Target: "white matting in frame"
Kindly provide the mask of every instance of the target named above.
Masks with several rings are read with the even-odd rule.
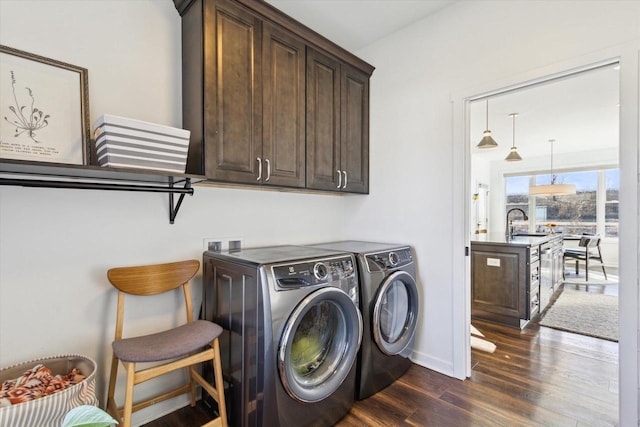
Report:
[[[89,122],[88,117],[88,78],[86,69],[0,45],[0,158],[18,160],[83,165],[89,163],[88,150]]]

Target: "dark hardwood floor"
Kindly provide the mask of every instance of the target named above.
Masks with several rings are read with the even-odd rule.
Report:
[[[497,348],[493,354],[472,349],[472,375],[467,380],[461,381],[415,365],[403,377],[381,392],[355,404],[350,413],[337,424],[341,427],[358,426],[427,426],[446,427],[483,426],[598,426],[618,426],[618,343],[532,325],[521,331],[488,323],[473,321],[474,326],[484,334],[486,339],[496,344]],[[207,412],[201,406],[184,408],[146,425],[146,427],[191,427],[207,420]]]

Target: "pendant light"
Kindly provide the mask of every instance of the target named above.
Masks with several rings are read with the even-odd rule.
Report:
[[[555,183],[557,176],[553,174],[553,144],[556,139],[550,139],[549,142],[551,146],[551,164],[550,168],[551,184],[531,186],[529,190],[529,194],[535,196],[547,196],[570,195],[576,194],[576,186],[573,184],[557,184]]]
[[[512,117],[513,121],[513,141],[512,146],[509,153],[505,159],[505,160],[510,162],[515,161],[521,161],[522,157],[518,154],[517,149],[515,145],[515,119],[517,115],[517,113],[513,113],[509,115]]]
[[[489,125],[488,121],[489,117],[489,110],[488,105],[489,101],[487,97],[486,104],[486,129],[483,134],[483,137],[476,147],[481,149],[494,148],[498,146],[498,145],[491,135],[491,131],[489,129]]]

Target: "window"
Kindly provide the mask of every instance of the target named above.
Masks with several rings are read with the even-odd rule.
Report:
[[[547,174],[528,176],[519,176],[505,177],[506,189],[506,212],[515,207],[519,207],[526,212],[535,212],[534,216],[529,214],[531,225],[523,221],[517,221],[517,217],[509,217],[514,219],[513,224],[516,231],[548,231],[552,230],[569,234],[596,233],[606,237],[618,237],[618,213],[619,169],[614,169],[601,170],[579,171],[554,174],[556,184],[569,183],[576,185],[576,195],[540,197],[529,197],[529,185],[542,185],[551,183],[551,176]]]
[[[515,176],[506,178],[506,212],[508,212],[512,209],[519,208],[525,212],[529,212],[529,187],[530,177],[526,176]],[[510,217],[513,226],[514,232],[524,233],[528,232],[528,221],[524,220],[521,214],[512,213]]]
[[[619,217],[619,169],[613,169],[605,171],[605,189],[606,193],[605,204],[605,230],[604,237],[618,237]]]

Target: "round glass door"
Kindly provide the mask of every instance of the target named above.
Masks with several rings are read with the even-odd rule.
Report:
[[[290,396],[302,402],[317,402],[331,395],[342,383],[349,373],[355,361],[362,337],[362,319],[358,309],[346,292],[336,288],[322,288],[306,297],[294,310],[286,324],[281,338],[278,359],[280,376],[284,387]]]
[[[410,343],[415,332],[418,309],[418,296],[416,282],[409,273],[402,271],[397,271],[389,276],[380,286],[375,302],[373,313],[373,330],[374,340],[382,352],[388,355],[395,355],[404,351]]]

